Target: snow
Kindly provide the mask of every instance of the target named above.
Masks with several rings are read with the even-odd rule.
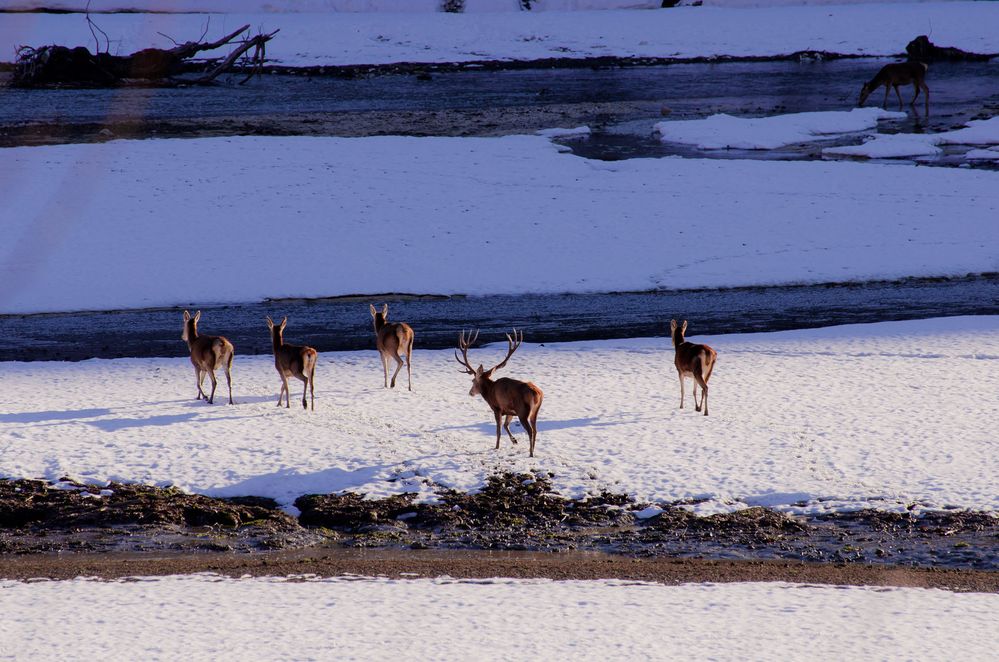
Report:
[[[824,149],[822,154],[874,158],[906,158],[922,156],[936,156],[944,151],[937,145],[999,145],[999,116],[982,120],[970,120],[964,128],[933,134],[898,134],[878,135],[859,145],[833,147]],[[985,150],[971,150],[964,157],[970,160],[981,158],[990,158]]]
[[[246,137],[180,140],[113,141],[109,143],[4,149],[0,165],[0,180],[7,184],[0,222],[9,240],[0,244],[0,313],[19,313],[257,301],[268,298],[392,292],[489,294],[494,293],[617,291],[953,275],[997,270],[999,173],[840,162],[770,162],[682,159],[640,159],[606,163],[574,157],[538,135],[497,138],[374,138]]]
[[[180,13],[272,13],[333,12],[429,13],[442,11],[443,0],[6,0],[2,8],[21,11],[41,8],[83,12],[89,6],[91,12],[130,11]],[[661,0],[534,0],[531,12],[619,9],[649,9],[661,7]],[[522,12],[520,0],[464,0],[464,12],[473,14],[483,12]]]
[[[399,62],[471,62],[495,59],[583,58],[608,56],[651,57],[773,56],[808,50],[875,56],[897,55],[913,37],[931,31],[934,43],[987,53],[999,52],[999,6],[989,2],[938,2],[934,3],[783,6],[747,10],[716,7],[692,7],[644,11],[507,12],[458,14],[357,12],[190,14],[102,14],[97,23],[111,38],[111,53],[128,53],[152,46],[172,47],[165,34],[179,40],[198,38],[209,24],[208,38],[216,38],[245,23],[263,30],[282,30],[268,45],[267,54],[276,63],[292,66],[375,64]],[[13,59],[17,45],[93,45],[93,36],[80,14],[6,14],[0,21],[0,59]]]
[[[379,497],[410,491],[432,501],[435,485],[475,491],[492,474],[509,471],[553,474],[553,486],[571,498],[607,490],[658,503],[699,498],[701,514],[760,504],[798,514],[870,507],[891,510],[955,507],[999,511],[999,441],[995,434],[999,380],[999,317],[958,317],[773,333],[693,338],[713,345],[720,355],[711,383],[710,417],[680,408],[672,349],[665,337],[523,346],[500,374],[533,381],[545,391],[535,459],[528,458],[523,430],[517,447],[504,438],[497,452],[491,414],[482,399],[468,397],[469,379],[457,372],[452,352],[415,349],[413,392],[385,390],[375,351],[321,354],[316,377],[316,411],[275,407],[279,382],[270,357],[237,355],[233,373],[235,406],[196,403],[192,369],[186,358],[93,360],[76,363],[0,363],[0,476],[57,480],[66,475],[104,488],[109,480],[176,486],[184,490],[218,496],[267,495],[288,507],[298,495],[348,490]],[[471,360],[489,365],[503,358],[506,342],[472,350]],[[225,319],[202,319],[205,332],[225,332]],[[292,318],[285,336],[295,342]]]
[[[561,128],[543,129],[536,132],[536,135],[554,139],[568,139],[585,138],[591,136],[591,129],[587,125],[573,128]]]
[[[999,160],[999,148],[992,148],[988,149],[981,149],[971,150],[965,154],[965,158],[969,160]]]
[[[775,149],[789,145],[833,138],[841,134],[858,132],[876,127],[880,119],[905,119],[905,113],[890,112],[875,108],[858,108],[850,111],[807,112],[756,118],[736,117],[725,114],[717,114],[703,119],[663,121],[656,124],[654,128],[664,142],[670,142],[694,145],[702,149],[743,149],[756,150]]]
[[[6,612],[0,623],[0,654],[33,659],[103,658],[128,659],[409,659],[432,660],[483,659],[634,659],[749,660],[794,659],[827,660],[862,659],[983,660],[992,658],[999,642],[994,625],[999,595],[952,592],[937,589],[836,587],[770,583],[664,585],[614,581],[485,580],[291,577],[230,579],[210,574],[100,582],[86,579],[57,582],[0,582]]]

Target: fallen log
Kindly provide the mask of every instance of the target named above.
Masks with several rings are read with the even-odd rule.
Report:
[[[116,86],[133,81],[171,85],[179,83],[207,84],[223,73],[232,69],[233,65],[251,49],[255,49],[250,61],[250,77],[262,66],[265,54],[265,44],[275,36],[278,31],[247,36],[250,25],[246,25],[213,42],[196,41],[179,44],[170,49],[147,48],[125,56],[117,56],[104,52],[93,53],[84,47],[71,48],[59,45],[35,47],[22,46],[18,50],[11,85],[15,87],[41,87],[55,85]],[[174,78],[195,68],[191,59],[200,53],[216,49],[232,43],[239,44],[228,56],[201,77],[180,81]]]

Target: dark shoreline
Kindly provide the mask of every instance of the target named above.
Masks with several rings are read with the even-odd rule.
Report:
[[[435,578],[472,579],[502,578],[519,579],[545,578],[558,581],[611,579],[676,585],[685,583],[782,582],[816,585],[930,588],[960,592],[999,593],[999,573],[995,572],[858,565],[759,561],[716,561],[696,559],[642,559],[600,554],[544,554],[467,551],[405,551],[310,550],[240,555],[202,554],[164,554],[150,555],[92,554],[0,556],[0,578],[17,581],[66,580],[82,577],[110,580],[207,572],[234,578],[312,575],[320,577],[365,576],[404,580]]]
[[[55,485],[42,481],[0,480],[0,559],[29,558],[72,559],[129,556],[153,567],[162,555],[183,557],[190,566],[211,570],[218,559],[265,559],[274,554],[342,557],[374,550],[403,557],[411,551],[432,550],[444,555],[455,553],[523,552],[553,559],[596,553],[610,558],[666,561],[716,561],[775,564],[801,563],[834,564],[838,567],[988,572],[999,578],[999,518],[994,513],[956,510],[920,511],[918,504],[887,510],[866,510],[797,517],[761,507],[702,517],[693,514],[688,502],[649,504],[636,502],[626,495],[606,493],[581,499],[567,499],[553,492],[547,476],[504,474],[491,476],[479,492],[469,494],[440,487],[436,503],[416,503],[414,493],[369,500],[353,493],[302,496],[294,503],[300,514],[292,517],[269,498],[249,497],[220,499],[149,486],[113,483],[103,488],[67,482]]]

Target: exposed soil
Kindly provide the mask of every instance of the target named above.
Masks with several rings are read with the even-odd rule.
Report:
[[[607,493],[575,501],[553,493],[547,476],[506,474],[491,477],[484,489],[474,495],[441,488],[437,504],[416,504],[412,494],[368,501],[355,494],[308,495],[297,499],[298,520],[277,509],[273,501],[251,497],[227,500],[184,494],[172,488],[112,484],[102,489],[64,481],[54,485],[40,481],[0,481],[0,576],[26,576],[30,568],[51,566],[47,573],[61,573],[85,563],[106,568],[97,574],[173,572],[173,567],[264,574],[277,572],[262,553],[277,550],[300,553],[295,559],[296,572],[317,572],[371,562],[369,557],[346,554],[350,549],[391,551],[391,568],[404,568],[412,550],[543,552],[542,576],[634,576],[626,574],[593,575],[594,568],[579,560],[593,553],[651,561],[648,572],[664,581],[682,568],[683,577],[707,567],[703,581],[721,575],[795,577],[792,562],[832,563],[838,568],[827,581],[852,583],[854,575],[869,584],[893,567],[988,571],[999,580],[999,519],[990,513],[955,511],[917,515],[868,511],[803,519],[759,507],[707,517],[694,516],[683,503],[659,504],[663,512],[641,519],[637,514],[648,506],[621,495]],[[490,556],[474,556],[459,573],[488,573]],[[432,555],[429,565],[448,575],[456,557]],[[706,560],[748,562],[729,566],[692,562]],[[39,557],[39,562],[13,563],[13,556]],[[57,561],[44,561],[50,552],[59,552]],[[675,567],[668,564],[683,559],[692,563]],[[553,559],[563,559],[567,565],[562,571]]]
[[[999,592],[999,573],[993,572],[887,567],[856,564],[814,564],[795,562],[747,561],[719,561],[663,558],[643,559],[601,554],[551,554],[465,551],[460,552],[369,550],[307,550],[245,554],[173,554],[143,555],[99,554],[0,556],[0,578],[27,581],[42,579],[62,580],[85,576],[111,580],[130,577],[210,572],[231,577],[309,575],[324,577],[354,575],[409,579],[447,576],[460,579],[513,578],[547,578],[555,580],[612,579],[663,583],[773,581],[813,584],[934,588],[966,592]]]

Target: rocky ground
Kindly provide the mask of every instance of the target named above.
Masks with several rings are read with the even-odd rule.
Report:
[[[416,504],[411,494],[369,501],[356,494],[306,495],[295,501],[301,515],[290,517],[271,500],[256,498],[217,499],[182,493],[174,489],[121,484],[98,488],[65,481],[56,484],[22,480],[0,482],[0,577],[69,576],[82,572],[103,576],[207,570],[256,574],[295,572],[402,572],[411,566],[417,574],[529,573],[516,576],[657,578],[662,581],[705,581],[756,577],[797,581],[796,577],[825,577],[801,581],[941,585],[999,586],[999,519],[992,514],[958,511],[916,514],[867,511],[817,517],[794,517],[761,508],[697,518],[681,503],[651,506],[614,493],[573,501],[553,493],[546,477],[508,474],[492,477],[481,492],[470,494],[442,489],[436,504]],[[524,555],[534,560],[524,566],[518,560]]]

